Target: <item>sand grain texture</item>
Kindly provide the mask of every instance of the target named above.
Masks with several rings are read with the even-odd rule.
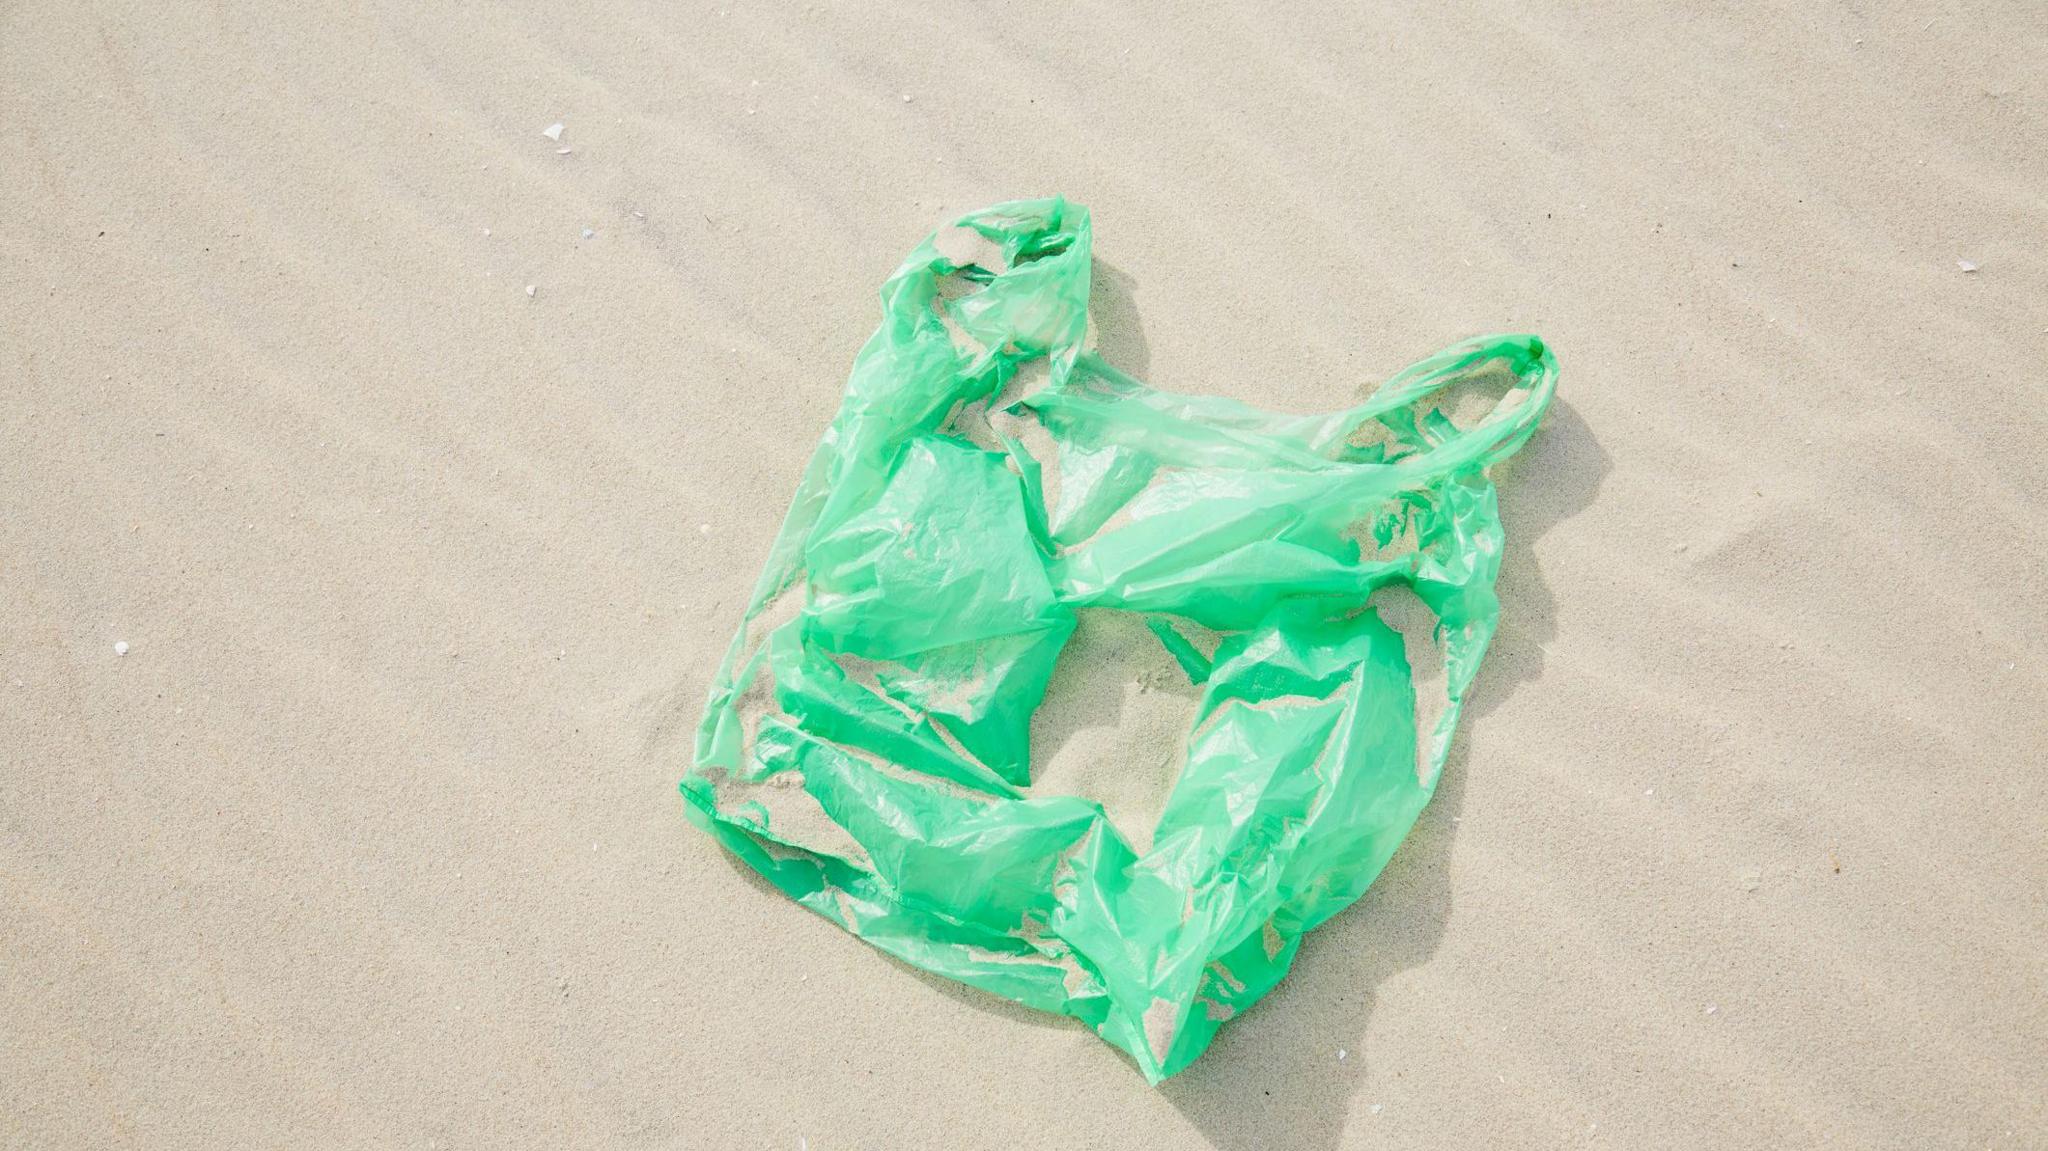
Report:
[[[6,4],[0,15],[0,950],[0,1145],[11,1147],[1218,1147],[2041,1147],[2048,1144],[2048,495],[2047,18],[2036,3],[1695,6],[1404,6],[673,5],[607,0],[580,6]],[[987,201],[1058,191],[1095,211],[1100,343],[1114,362],[1165,387],[1311,411],[1465,334],[1530,329],[1558,349],[1564,382],[1546,429],[1498,476],[1508,536],[1502,629],[1437,800],[1372,894],[1307,942],[1293,978],[1157,1092],[1092,1035],[908,970],[763,889],[684,823],[674,787],[706,685],[893,265],[936,222]],[[1063,749],[1134,757],[1060,769],[1134,811],[1159,803],[1145,730],[1180,701],[1068,689],[1040,724]]]

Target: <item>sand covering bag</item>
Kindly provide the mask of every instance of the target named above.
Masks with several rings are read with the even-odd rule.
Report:
[[[691,818],[793,899],[908,963],[1093,1027],[1156,1083],[1194,1061],[1222,1025],[1270,990],[1287,971],[1302,935],[1360,897],[1432,796],[1465,695],[1495,628],[1503,534],[1486,469],[1526,441],[1551,400],[1557,366],[1539,338],[1495,335],[1453,346],[1401,372],[1356,406],[1326,415],[1290,415],[1148,389],[1086,348],[1092,234],[1086,209],[1056,198],[1008,203],[970,214],[923,242],[882,288],[883,323],[855,360],[842,407],[809,465],[710,696],[683,791]],[[1081,608],[1139,613],[1202,693],[1178,779],[1142,853],[1087,798],[1031,794],[1030,722]],[[1422,680],[1372,595],[1403,584],[1434,613],[1432,679]],[[1451,392],[1499,395],[1483,417],[1460,428],[1445,409]]]

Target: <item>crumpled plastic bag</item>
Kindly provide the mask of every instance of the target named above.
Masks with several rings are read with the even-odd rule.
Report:
[[[1554,391],[1556,362],[1535,336],[1493,336],[1457,344],[1399,373],[1358,405],[1320,416],[1268,413],[1233,401],[1157,392],[1118,371],[1086,347],[1092,234],[1086,209],[1056,198],[1002,204],[967,215],[921,244],[882,288],[883,323],[856,358],[841,409],[808,467],[712,690],[682,793],[691,818],[793,899],[910,964],[1093,1027],[1156,1083],[1180,1070],[1286,973],[1302,936],[1366,891],[1433,793],[1464,698],[1497,623],[1494,585],[1504,541],[1487,467],[1514,452],[1535,429]],[[1179,777],[1145,851],[1135,850],[1094,800],[1030,792],[1030,722],[1081,608],[1138,612],[1202,692]],[[1382,621],[1374,591],[1404,585],[1434,613],[1435,682],[1418,687],[1403,635]],[[1484,416],[1461,428],[1448,397],[1499,393]]]

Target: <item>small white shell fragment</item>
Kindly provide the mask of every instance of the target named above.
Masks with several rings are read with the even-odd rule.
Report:
[[[911,95],[906,93],[901,95],[901,101],[907,104],[912,102],[913,98]]]
[[[117,656],[125,656],[129,650],[129,644],[125,641],[116,641],[113,646]]]
[[[1337,1051],[1337,1058],[1339,1062],[1344,1062],[1348,1057],[1348,1050],[1340,1048]]]
[[[489,227],[482,228],[482,234],[487,237],[492,236],[492,231]]]
[[[1962,273],[1973,273],[1978,271],[1979,267],[1976,263],[1964,259],[1958,258],[1955,262]]]
[[[588,227],[582,229],[581,235],[585,239],[589,239],[594,237],[595,233],[593,229]]]
[[[637,219],[643,220],[646,218],[643,212],[636,209],[632,211],[632,215]]]
[[[1708,1005],[1704,1010],[1705,1015],[1711,1016],[1717,1013],[1718,1009],[1717,1005]]]
[[[559,156],[564,156],[572,154],[573,149],[569,147],[563,147],[556,150],[558,151],[555,153]]]
[[[1383,1105],[1376,1103],[1370,1106],[1370,1112],[1375,1115],[1380,1114],[1383,1110]]]
[[[551,125],[547,128],[543,130],[542,135],[552,141],[559,142],[564,131],[565,125],[559,122]]]
[[[700,524],[698,529],[701,535],[702,534],[708,535],[711,530],[711,525],[707,523]]]
[[[536,285],[530,284],[525,287],[525,294],[530,298],[535,297],[537,289]]]

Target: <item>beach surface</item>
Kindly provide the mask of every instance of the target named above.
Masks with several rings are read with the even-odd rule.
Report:
[[[0,8],[0,1145],[4,1147],[542,1148],[2037,1148],[2048,1146],[2048,20],[2038,3],[1559,6],[891,4],[135,4],[28,0]],[[1539,332],[1563,366],[1558,398],[1537,438],[1495,473],[1507,535],[1500,629],[1435,801],[1370,894],[1306,941],[1291,978],[1158,1090],[1090,1031],[918,973],[784,900],[686,823],[676,788],[709,680],[877,308],[873,290],[931,228],[988,202],[1060,193],[1094,212],[1097,341],[1111,362],[1162,387],[1301,412],[1337,408],[1408,362],[1482,331]],[[1048,784],[1096,795],[1129,824],[1159,810],[1184,701],[1149,689],[1158,646],[1109,624],[1084,628],[1039,721]]]

